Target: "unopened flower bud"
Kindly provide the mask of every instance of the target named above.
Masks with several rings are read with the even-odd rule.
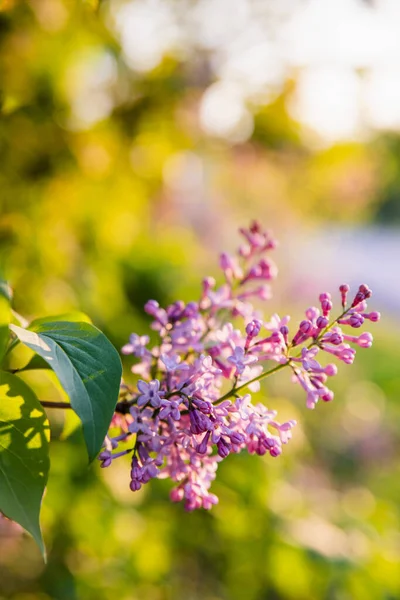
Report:
[[[330,301],[331,299],[331,294],[329,293],[321,293],[319,296],[319,300],[321,303],[325,301]]]
[[[170,497],[171,501],[176,502],[177,502],[181,501],[184,497],[184,492],[183,488],[179,487],[171,490],[170,495]]]
[[[332,310],[332,302],[329,300],[323,300],[321,303],[321,307],[323,312],[323,316],[328,316],[330,311]]]
[[[364,298],[367,299],[370,297],[371,297],[372,293],[368,286],[364,284],[363,284],[359,286],[359,291],[364,294]]]
[[[208,277],[204,278],[202,283],[203,285],[203,290],[205,293],[211,289],[212,289],[215,287],[216,283],[215,279],[212,277]]]
[[[309,321],[304,320],[300,323],[299,328],[299,330],[304,334],[309,334],[313,326],[311,322]]]
[[[282,452],[281,448],[277,445],[274,445],[269,451],[270,455],[273,457],[278,457]]]
[[[353,313],[349,318],[349,324],[354,328],[359,328],[364,322],[364,318],[361,314],[357,313]]]
[[[364,348],[368,348],[372,346],[373,338],[372,334],[368,332],[365,332],[359,336],[357,340],[357,343],[359,347]]]
[[[364,284],[360,285],[360,286],[351,306],[352,308],[358,305],[363,301],[371,297],[372,293],[370,289]]]
[[[246,437],[242,434],[238,432],[233,432],[229,434],[229,438],[230,438],[232,444],[238,445],[244,442],[245,438]]]
[[[376,311],[369,313],[363,313],[363,317],[371,321],[372,322],[377,322],[380,320],[381,316],[379,312],[374,312]]]
[[[280,327],[280,333],[282,334],[284,341],[286,345],[288,344],[288,340],[289,328],[285,325]]]
[[[324,335],[323,340],[328,342],[333,345],[340,345],[343,341],[343,337],[340,333],[336,332],[332,332],[327,335],[326,339]]]
[[[217,448],[219,456],[223,458],[225,458],[229,455],[231,448],[230,444],[228,442],[227,443],[223,437],[221,437],[217,444]]]
[[[130,483],[130,487],[131,491],[138,491],[141,487],[141,483],[137,480],[133,479]]]
[[[259,333],[261,328],[261,321],[257,320],[252,320],[246,327],[246,331],[248,338],[252,338],[256,337]]]
[[[209,421],[207,417],[197,410],[191,410],[189,414],[191,426],[190,429],[193,434],[199,434],[204,432],[208,429],[209,425]]]
[[[111,465],[112,461],[112,455],[110,451],[104,450],[106,451],[101,452],[98,457],[101,462],[101,465],[99,465],[103,468],[105,468]]]
[[[341,294],[341,299],[343,310],[346,306],[347,300],[347,295],[350,289],[349,285],[347,284],[342,284],[339,288],[339,290]]]
[[[321,316],[317,318],[316,324],[317,328],[321,330],[328,326],[329,322],[329,321],[326,317],[322,316]]]
[[[201,443],[196,446],[196,451],[200,454],[206,454],[207,450],[208,441],[210,436],[210,432],[208,431],[204,436],[201,442]]]
[[[338,370],[336,365],[332,363],[330,363],[325,367],[324,372],[327,376],[333,376],[337,375],[337,372]]]

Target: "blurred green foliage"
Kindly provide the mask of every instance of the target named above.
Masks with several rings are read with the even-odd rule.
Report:
[[[168,56],[151,72],[134,73],[125,66],[118,43],[108,27],[108,1],[4,0],[0,5],[0,231],[1,269],[15,288],[15,308],[23,314],[34,316],[80,310],[87,312],[117,346],[122,346],[131,331],[145,333],[148,322],[141,307],[152,296],[162,304],[181,298],[189,300],[197,295],[199,277],[215,271],[211,258],[242,222],[254,216],[271,223],[278,233],[304,219],[310,222],[392,222],[399,217],[399,138],[386,135],[370,144],[352,143],[312,151],[303,144],[297,124],[286,115],[285,93],[272,104],[256,111],[254,135],[248,143],[234,146],[205,136],[196,118],[199,97],[210,82],[205,56],[179,61]],[[60,441],[64,415],[52,414],[51,476],[43,510],[43,527],[50,560],[45,567],[32,541],[6,522],[0,522],[0,599],[27,600],[200,600],[394,600],[400,598],[399,405],[400,378],[397,357],[397,323],[377,327],[375,345],[369,353],[362,350],[350,374],[344,366],[336,383],[336,402],[306,413],[303,396],[282,374],[263,388],[260,399],[301,424],[281,460],[235,455],[221,465],[214,488],[221,502],[211,513],[188,514],[168,500],[168,483],[159,480],[134,495],[128,490],[129,466],[122,462],[103,472],[96,465],[88,470],[79,429],[66,441]],[[93,64],[104,58],[116,67],[107,85],[113,108],[102,119],[86,123],[77,121],[73,106],[82,101],[89,112],[102,98],[85,96]],[[25,375],[42,398],[62,396],[51,378],[43,383],[34,373]]]

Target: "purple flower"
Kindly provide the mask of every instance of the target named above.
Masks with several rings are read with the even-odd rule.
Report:
[[[258,357],[250,354],[246,354],[243,348],[237,346],[233,351],[233,354],[226,359],[233,364],[236,368],[237,374],[242,374],[246,366],[254,363],[258,361]]]
[[[308,408],[314,408],[319,400],[329,403],[334,394],[327,386],[328,378],[337,375],[337,365],[322,361],[323,353],[351,365],[355,356],[355,347],[368,348],[372,343],[372,334],[365,332],[358,336],[348,335],[346,327],[359,328],[367,318],[370,322],[377,322],[381,316],[376,312],[367,312],[367,301],[372,294],[366,285],[361,285],[350,307],[346,310],[348,286],[341,286],[339,316],[331,317],[334,300],[327,292],[319,296],[320,308],[309,306],[305,312],[305,318],[290,335],[288,315],[281,319],[276,313],[264,326],[269,331],[263,340],[259,336],[264,319],[252,303],[254,299],[265,300],[270,297],[269,281],[276,275],[276,267],[267,254],[277,245],[268,233],[256,222],[241,232],[245,239],[234,256],[223,253],[219,261],[226,283],[218,286],[213,278],[204,278],[199,299],[191,302],[175,301],[164,309],[153,299],[146,303],[145,310],[154,320],[151,326],[157,333],[158,340],[153,348],[148,348],[149,337],[132,334],[121,352],[135,355],[138,360],[131,370],[142,378],[137,383],[137,391],[126,383],[121,385],[118,407],[99,459],[103,467],[109,466],[116,458],[132,451],[130,487],[134,492],[154,478],[169,478],[174,484],[170,500],[184,502],[185,510],[210,509],[219,499],[209,491],[219,464],[231,454],[245,451],[254,454],[278,457],[290,439],[296,422],[292,419],[280,424],[276,411],[270,410],[263,404],[254,405],[245,390],[259,391],[259,380],[277,370],[291,371],[295,382],[303,388]],[[123,443],[124,450],[118,452],[118,446]]]
[[[175,421],[180,420],[181,416],[180,409],[179,411],[180,400],[168,399],[163,399],[161,402],[161,410],[159,414],[160,419],[165,419],[170,415]]]
[[[128,427],[130,433],[144,433],[150,435],[152,434],[152,428],[154,424],[152,417],[154,412],[148,407],[144,409],[140,409],[136,406],[131,406],[130,411],[131,421]]]
[[[172,372],[178,370],[182,371],[183,370],[188,370],[190,366],[183,362],[181,362],[181,358],[176,354],[169,356],[165,354],[161,354],[160,358],[162,362],[163,362],[165,366],[167,371]]]
[[[221,437],[220,438],[217,444],[218,453],[221,458],[226,458],[229,454],[231,450],[231,445],[225,438]]]
[[[315,360],[315,356],[319,353],[319,348],[314,346],[310,350],[306,348],[302,348],[301,356],[301,360],[304,370],[314,370],[318,371],[322,370],[321,365]]]
[[[161,404],[161,399],[163,395],[163,392],[160,392],[160,380],[153,380],[148,383],[140,379],[137,384],[138,389],[141,393],[137,398],[137,404],[140,408],[148,403],[155,408],[159,408]]]
[[[121,350],[122,354],[133,354],[137,357],[142,358],[146,354],[151,354],[145,347],[149,342],[149,336],[145,335],[146,336],[139,336],[136,334],[131,334],[129,339],[129,343],[123,346]]]

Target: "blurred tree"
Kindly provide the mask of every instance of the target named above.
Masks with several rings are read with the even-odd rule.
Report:
[[[162,305],[176,298],[192,299],[197,293],[199,276],[212,272],[211,256],[240,221],[259,214],[279,232],[305,222],[325,223],[369,221],[376,213],[380,221],[393,223],[399,216],[399,139],[396,133],[377,143],[346,143],[327,148],[307,145],[287,108],[294,80],[285,93],[262,105],[249,102],[245,107],[254,121],[253,133],[240,143],[208,134],[199,115],[203,95],[216,78],[211,48],[166,53],[156,67],[145,70],[131,69],[111,24],[115,1],[3,0],[0,8],[0,266],[16,290],[16,309],[27,315],[54,314],[77,308],[89,313],[118,347],[124,344],[131,330],[144,333],[147,322],[140,307],[153,295]],[[32,542],[7,523],[0,521],[0,600],[111,600],[117,596],[122,600],[308,600],[312,598],[386,600],[400,598],[399,551],[398,405],[397,328],[389,323],[386,337],[380,333],[377,350],[361,360],[356,377],[342,378],[336,389],[339,400],[332,406],[319,408],[311,418],[295,404],[300,399],[279,379],[263,388],[260,399],[291,414],[301,411],[303,426],[285,460],[271,463],[238,455],[222,466],[217,486],[221,504],[210,514],[183,514],[181,507],[169,504],[167,487],[162,481],[135,495],[128,490],[127,469],[104,473],[82,464],[82,437],[77,430],[65,444],[57,441],[64,416],[53,415],[52,474],[44,504],[44,527],[50,562],[43,566]],[[38,388],[44,398],[54,388],[49,384]],[[171,3],[179,13],[181,3]]]

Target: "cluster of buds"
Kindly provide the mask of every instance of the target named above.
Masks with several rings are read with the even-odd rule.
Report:
[[[270,282],[278,272],[268,253],[277,245],[270,234],[255,222],[249,228],[239,230],[244,239],[235,256],[221,254],[220,263],[225,282],[220,285],[211,277],[204,279],[199,301],[186,303],[178,301],[164,309],[154,299],[145,304],[145,310],[153,319],[151,327],[157,332],[160,343],[149,349],[149,337],[132,334],[121,352],[136,357],[132,371],[139,377],[135,388],[122,383],[120,398],[103,450],[99,456],[102,467],[108,467],[117,457],[131,454],[131,490],[136,491],[153,478],[169,478],[175,483],[170,495],[173,501],[184,501],[186,509],[211,508],[219,499],[209,491],[219,463],[230,454],[242,451],[275,457],[281,454],[283,445],[290,440],[295,421],[278,422],[276,411],[266,409],[264,404],[252,404],[249,392],[258,392],[261,379],[287,367],[295,380],[305,389],[307,407],[314,408],[319,399],[325,402],[332,401],[333,395],[327,384],[328,379],[337,373],[337,365],[330,363],[323,366],[317,357],[324,352],[348,364],[353,362],[357,346],[367,348],[371,346],[372,334],[350,335],[347,328],[358,329],[366,319],[374,322],[379,320],[379,312],[366,312],[371,290],[365,285],[361,285],[354,298],[348,303],[349,286],[340,286],[342,313],[334,319],[331,315],[333,306],[330,294],[324,293],[319,296],[320,307],[310,307],[294,334],[290,335],[288,324],[290,317],[281,318],[276,314],[266,323],[252,304],[252,300],[264,300],[270,297]]]

